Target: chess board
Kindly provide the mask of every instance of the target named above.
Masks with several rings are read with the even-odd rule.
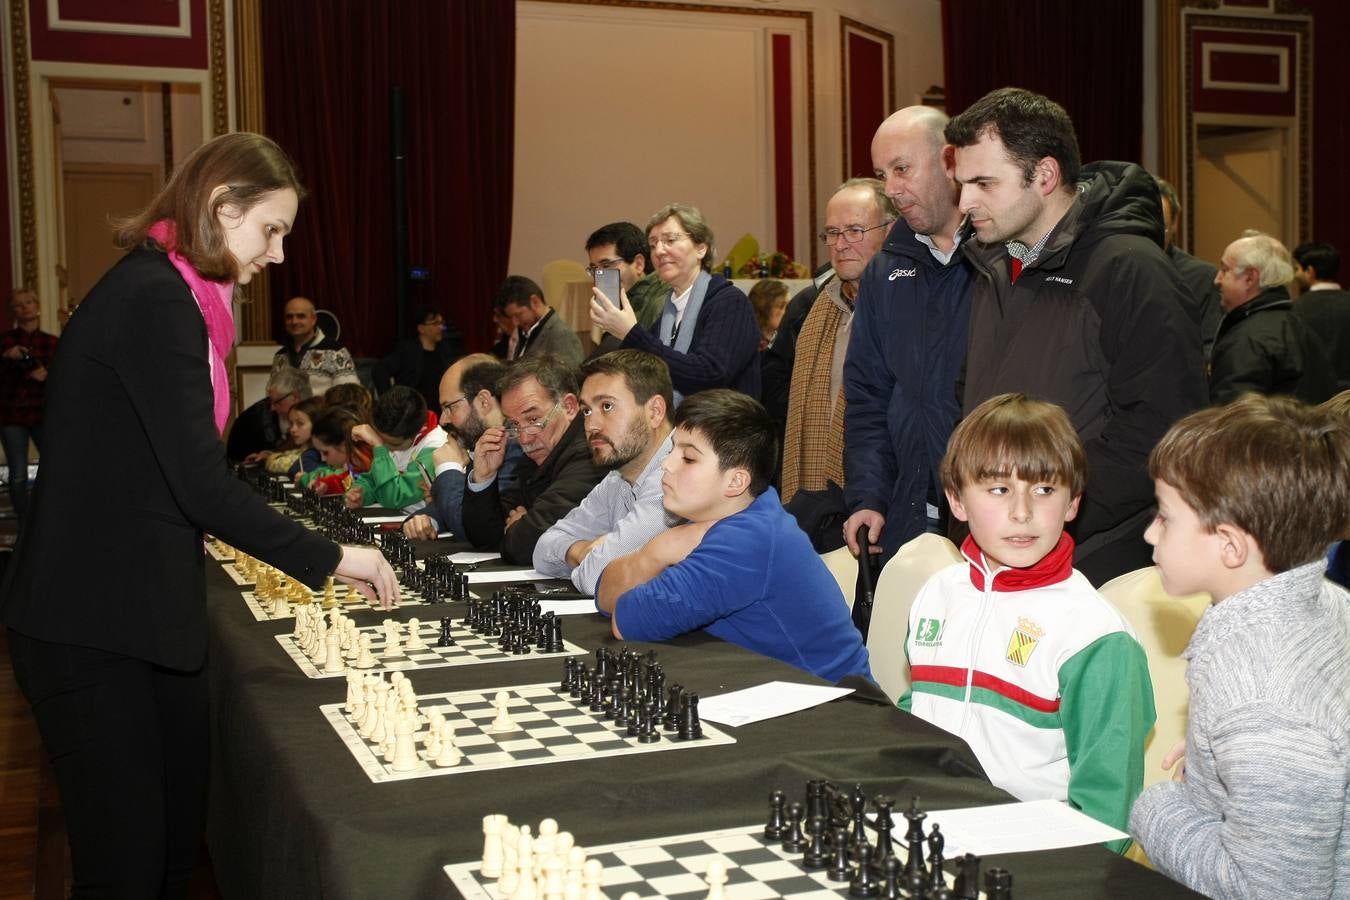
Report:
[[[381,609],[377,601],[371,601],[359,592],[351,589],[342,584],[336,584],[334,593],[336,602],[334,609],[340,609],[345,613],[356,611]],[[294,604],[288,601],[286,605],[286,613],[279,615],[273,615],[263,601],[259,600],[252,591],[244,591],[242,597],[256,621],[286,620],[294,618]],[[314,603],[322,606],[323,590],[310,591]],[[392,604],[391,609],[399,608],[401,604],[420,601],[410,601],[406,599],[406,594],[401,590],[399,601]]]
[[[710,889],[704,878],[710,862],[720,858],[727,870],[727,882],[723,889],[727,900],[771,900],[775,898],[815,898],[833,900],[848,896],[848,882],[829,881],[825,869],[807,870],[801,863],[801,855],[785,852],[779,842],[766,839],[761,824],[742,827],[584,848],[589,859],[599,860],[603,866],[602,890],[612,899],[630,891],[643,898],[682,898],[702,900]],[[479,876],[480,860],[447,866],[443,869],[464,900],[510,900],[497,893],[495,881]],[[903,842],[896,841],[896,852],[902,863],[908,858]],[[949,888],[954,880],[948,870],[944,875]]]
[[[588,650],[565,640],[563,651],[550,653],[533,648],[528,654],[516,655],[500,649],[497,638],[482,636],[459,624],[452,625],[451,635],[456,644],[446,647],[435,646],[440,634],[439,620],[419,622],[418,633],[427,645],[423,650],[408,650],[405,645],[402,656],[387,658],[383,655],[387,645],[383,626],[358,627],[357,634],[371,635],[371,650],[378,663],[374,668],[356,670],[364,673],[377,674],[395,671],[409,671],[440,667],[471,665],[504,661],[561,657],[586,654]],[[322,660],[316,663],[305,654],[294,635],[284,634],[275,637],[287,654],[309,678],[329,678],[344,677],[346,672],[326,673],[321,670]],[[407,639],[405,626],[402,641]]]
[[[440,768],[426,761],[425,749],[418,748],[422,762],[412,771],[396,772],[379,751],[379,746],[363,738],[341,703],[325,705],[320,709],[371,781],[378,783],[415,778],[466,773],[640,753],[671,751],[736,743],[734,738],[706,722],[702,724],[703,738],[682,741],[667,731],[654,743],[643,743],[566,694],[560,694],[556,682],[470,691],[418,695],[420,726],[425,726],[427,714],[436,709],[456,727],[455,740],[464,757],[457,766]],[[495,717],[494,697],[499,690],[509,693],[509,714],[519,729],[498,735],[488,729]]]

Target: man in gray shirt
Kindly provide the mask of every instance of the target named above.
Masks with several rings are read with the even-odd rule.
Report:
[[[581,414],[594,463],[611,470],[577,507],[547,530],[536,543],[532,562],[538,572],[557,577],[569,577],[578,590],[592,595],[608,562],[644,546],[651,538],[681,521],[666,514],[662,502],[662,464],[671,449],[670,413],[673,389],[667,365],[657,356],[626,348],[587,361],[582,367]]]

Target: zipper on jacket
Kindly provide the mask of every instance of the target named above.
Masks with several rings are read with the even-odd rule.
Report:
[[[994,580],[997,574],[1009,567],[1004,567],[992,572],[987,569],[982,551],[979,567],[984,574],[984,586],[981,597],[981,606],[967,651],[968,660],[964,698],[958,736],[964,737],[970,715],[973,678],[978,647],[982,644],[982,636],[992,609],[992,597]]]

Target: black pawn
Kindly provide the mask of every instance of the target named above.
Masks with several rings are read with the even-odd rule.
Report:
[[[809,840],[803,859],[803,866],[808,869],[818,869],[826,867],[830,861],[830,855],[826,848],[824,839],[825,821],[822,816],[813,816],[807,820],[806,830]]]
[[[838,825],[833,832],[833,856],[826,876],[830,881],[839,882],[846,882],[852,879],[852,870],[848,859],[847,828]]]
[[[802,803],[794,802],[789,806],[788,823],[788,831],[782,840],[781,846],[784,851],[794,854],[803,852],[806,847],[806,841],[802,831],[802,822],[804,810]]]
[[[621,682],[618,686],[613,705],[612,716],[615,726],[622,728],[627,726],[628,722],[628,690]]]
[[[604,683],[601,675],[598,670],[592,670],[590,677],[590,692],[589,710],[598,713],[602,712],[604,708]]]
[[[986,897],[990,900],[1012,900],[1012,886],[1013,880],[1012,875],[1008,870],[997,867],[993,867],[986,871],[984,876]]]
[[[925,896],[926,900],[955,900],[956,896],[951,889],[944,885],[931,889]]]
[[[658,716],[656,703],[652,702],[642,705],[641,728],[638,738],[640,743],[652,743],[660,740],[661,734],[657,727]]]
[[[451,634],[451,619],[447,617],[440,618],[440,633],[437,642],[437,647],[444,647],[453,646],[455,642]]]
[[[945,845],[945,837],[941,834],[939,825],[935,823],[932,827],[928,840],[929,854],[928,860],[930,873],[929,887],[931,891],[945,886],[945,880],[943,870],[944,861],[943,852]]]
[[[770,796],[770,813],[763,832],[765,838],[772,841],[780,841],[787,835],[787,828],[785,814],[786,801],[784,792],[780,790],[774,790]]]
[[[880,896],[885,900],[899,900],[907,895],[902,893],[900,885],[902,867],[898,856],[892,855],[886,859],[882,868],[883,874],[883,879]]]
[[[979,888],[979,875],[981,858],[967,852],[959,860],[953,887],[954,896],[962,900],[977,900]]]
[[[686,693],[681,702],[681,712],[679,728],[679,739],[684,740],[701,739],[703,735],[698,709],[699,697],[697,693]]]
[[[858,849],[858,867],[851,882],[849,883],[848,894],[854,897],[877,897],[880,893],[880,883],[873,872],[871,864],[872,849],[870,844],[864,842]]]
[[[564,674],[560,686],[560,693],[568,693],[575,696],[576,692],[575,687],[575,663],[572,657],[567,657],[564,661]]]

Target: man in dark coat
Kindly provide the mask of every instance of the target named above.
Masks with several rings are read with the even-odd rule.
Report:
[[[1327,243],[1308,243],[1297,246],[1293,252],[1295,263],[1295,281],[1303,290],[1294,306],[1294,310],[1321,340],[1329,360],[1335,368],[1337,380],[1337,391],[1350,390],[1350,292],[1343,289],[1337,280],[1340,262],[1339,254],[1333,246]]]
[[[416,321],[416,335],[399,342],[391,353],[379,361],[373,369],[373,379],[376,392],[383,393],[396,385],[407,386],[419,391],[427,402],[429,409],[436,409],[439,403],[439,380],[452,363],[464,354],[464,342],[459,330],[434,307],[426,307],[418,311]]]

